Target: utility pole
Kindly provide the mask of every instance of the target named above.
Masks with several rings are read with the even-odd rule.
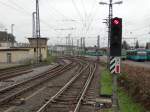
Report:
[[[83,37],[83,49],[85,53],[85,37]]]
[[[82,57],[82,53],[83,43],[83,38],[81,36],[80,43],[80,47],[81,45],[80,50],[80,54]]]
[[[40,24],[39,11],[39,0],[36,0],[36,31],[37,45],[37,63],[41,62],[41,46],[39,46],[39,40],[41,36],[40,33]],[[38,52],[39,49],[39,54]]]
[[[36,25],[35,27],[36,23],[35,16],[36,16],[36,12],[33,12],[32,15],[32,37],[35,38],[36,36]]]
[[[13,36],[13,32],[14,24],[11,24],[11,33]]]
[[[79,40],[77,38],[77,56],[79,56]]]
[[[73,45],[74,47],[74,42],[72,37],[72,55],[74,55],[74,48]]]
[[[68,37],[66,37],[66,55],[68,51]]]
[[[111,67],[109,66],[110,62],[110,43],[111,29],[111,20],[113,16],[112,2],[112,0],[110,0],[109,3],[109,20],[108,33],[108,50],[107,63],[107,68]]]
[[[100,36],[98,34],[97,39],[97,60],[99,63],[99,57],[98,52],[100,48]]]
[[[71,55],[71,40],[70,36],[72,35],[68,34],[68,43],[69,51],[69,55]]]
[[[72,48],[70,48],[71,46],[71,39],[70,38],[71,34],[67,34],[69,35],[66,37],[66,49],[67,53],[71,53]],[[63,31],[68,30],[75,30],[76,28],[71,27],[69,28],[64,28],[56,29],[54,30],[59,30]]]

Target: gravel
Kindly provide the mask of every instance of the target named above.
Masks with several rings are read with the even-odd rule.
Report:
[[[15,106],[12,110],[8,111],[5,112],[35,112],[35,110],[39,109],[39,108],[42,104],[48,100],[48,98],[52,97],[63,85],[74,75],[72,74],[76,72],[74,71],[78,71],[76,70],[79,68],[75,67],[73,69],[60,75],[60,76],[53,79],[47,83],[46,83],[36,90],[37,93],[32,93],[34,92],[32,91],[25,95],[18,98],[19,99],[23,98],[26,99],[25,104],[19,105],[20,106]],[[30,94],[34,94],[33,96],[29,97],[29,95],[32,95]],[[35,90],[33,91],[35,92]],[[28,99],[27,97],[28,95]]]
[[[13,84],[15,84],[24,80],[26,80],[39,74],[57,65],[55,64],[51,65],[49,65],[35,68],[33,68],[33,71],[22,75],[11,78],[8,79],[8,80],[1,82],[0,83],[0,89],[4,88],[5,87],[9,86]]]

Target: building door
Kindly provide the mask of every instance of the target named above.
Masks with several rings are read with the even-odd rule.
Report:
[[[7,63],[11,63],[12,59],[11,61],[11,53],[7,53]]]

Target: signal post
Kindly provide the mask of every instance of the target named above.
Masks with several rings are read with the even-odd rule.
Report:
[[[121,53],[122,35],[122,19],[117,17],[113,18],[111,20],[111,25],[110,40],[110,72],[112,73],[113,77],[113,99],[112,97],[113,102],[113,106],[114,112],[118,112],[118,106],[117,91],[117,75],[120,74]]]

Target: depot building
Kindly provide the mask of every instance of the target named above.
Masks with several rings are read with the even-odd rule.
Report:
[[[19,64],[31,62],[33,63],[37,61],[37,59],[41,59],[41,61],[44,61],[47,57],[47,40],[49,39],[45,38],[28,38],[29,43],[28,44],[24,44],[20,45],[14,43],[16,43],[14,39],[14,36],[8,37],[8,34],[5,38],[4,32],[0,32],[0,35],[3,34],[3,36],[0,36],[0,63],[19,63]]]

